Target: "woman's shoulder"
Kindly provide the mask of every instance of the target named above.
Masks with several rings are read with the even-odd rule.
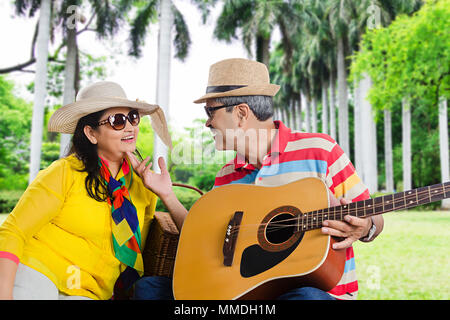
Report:
[[[49,177],[53,177],[57,179],[64,179],[74,175],[73,173],[83,168],[83,164],[81,160],[80,160],[73,154],[68,156],[54,161],[46,168],[40,171],[36,177],[36,180],[46,179]]]
[[[74,153],[58,160],[56,161],[60,161],[65,165],[66,165],[70,167],[70,169],[77,170],[81,170],[84,168],[84,164]]]

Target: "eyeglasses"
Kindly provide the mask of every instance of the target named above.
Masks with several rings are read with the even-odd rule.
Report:
[[[241,104],[242,103],[237,103],[229,105],[225,105],[214,107],[210,107],[204,106],[205,111],[209,119],[213,117],[213,111],[223,108],[234,106]]]
[[[107,119],[103,120],[98,123],[99,126],[109,123],[113,129],[117,130],[121,130],[125,128],[126,124],[126,120],[128,119],[128,120],[132,126],[137,126],[140,122],[140,116],[138,111],[136,110],[132,110],[126,115],[119,113],[112,115],[110,115]]]

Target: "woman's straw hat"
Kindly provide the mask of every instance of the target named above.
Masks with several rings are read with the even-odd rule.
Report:
[[[49,121],[47,129],[51,132],[56,132],[73,134],[79,119],[89,114],[113,107],[127,107],[137,109],[141,115],[149,115],[151,118],[151,123],[154,130],[164,143],[170,148],[172,148],[172,144],[163,110],[159,106],[140,101],[132,101],[128,100],[124,91],[120,85],[116,83],[108,81],[101,81],[90,85],[78,92],[75,102],[64,106],[54,112]]]
[[[208,84],[205,95],[194,101],[194,103],[201,103],[211,98],[235,96],[260,95],[273,96],[278,92],[280,86],[270,83],[268,68],[262,63],[250,60],[238,58],[221,60],[210,67],[209,74]]]

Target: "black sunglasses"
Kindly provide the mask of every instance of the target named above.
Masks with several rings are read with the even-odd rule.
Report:
[[[214,107],[210,107],[204,106],[205,111],[208,117],[208,118],[212,118],[213,114],[213,111],[223,108],[234,106],[241,104],[242,103],[234,103],[236,104],[225,105]]]
[[[125,128],[126,124],[126,120],[128,119],[128,120],[132,126],[137,126],[140,122],[140,116],[138,111],[136,110],[132,110],[126,115],[119,113],[112,115],[110,115],[107,119],[103,120],[98,123],[99,126],[109,123],[113,129],[117,130],[121,130]]]

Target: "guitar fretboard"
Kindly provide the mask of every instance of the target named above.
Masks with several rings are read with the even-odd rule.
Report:
[[[450,197],[450,181],[445,183],[424,187],[397,193],[351,203],[347,205],[344,205],[308,212],[297,216],[296,228],[298,232],[321,228],[324,220],[337,220],[342,221],[346,215],[350,215],[363,218],[397,210],[402,210],[437,201]]]

